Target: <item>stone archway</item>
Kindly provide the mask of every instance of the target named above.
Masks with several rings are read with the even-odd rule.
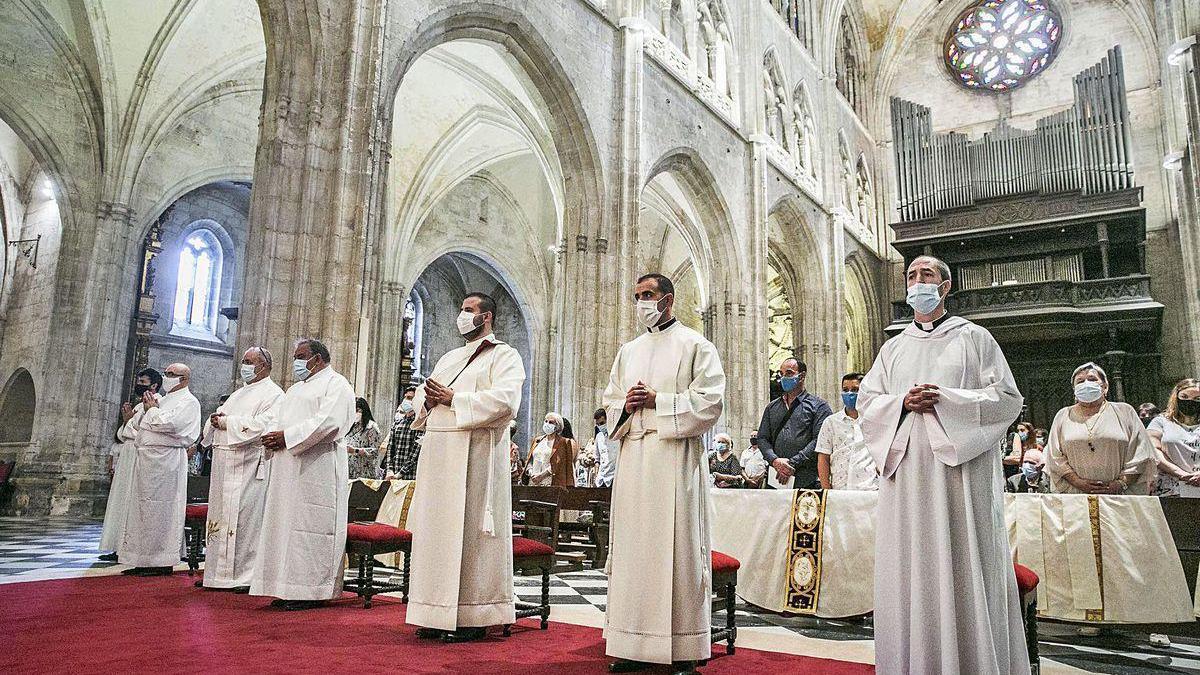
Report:
[[[31,442],[36,408],[36,394],[34,382],[29,372],[23,368],[18,368],[11,377],[0,394],[0,444],[24,444]]]

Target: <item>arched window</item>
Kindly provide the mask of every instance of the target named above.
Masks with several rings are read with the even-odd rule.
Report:
[[[179,250],[176,290],[173,314],[173,323],[176,328],[215,334],[217,313],[220,291],[223,253],[220,244],[214,234],[209,229],[198,229],[188,234]]]
[[[855,210],[858,220],[869,229],[872,225],[874,211],[873,196],[869,171],[864,157],[860,156],[856,168],[856,190],[857,202]]]
[[[853,213],[856,209],[857,201],[857,188],[855,175],[851,157],[849,144],[843,129],[838,132],[838,146],[843,190],[842,195],[845,208]]]
[[[723,5],[717,0],[702,0],[697,4],[698,35],[702,53],[698,54],[700,72],[712,80],[714,89],[721,95],[732,99],[734,94],[733,90],[736,80],[735,50],[733,48],[730,30]]]
[[[411,372],[415,375],[421,374],[421,361],[423,342],[423,315],[420,295],[414,290],[406,301],[404,309],[405,347],[411,359]]]
[[[836,87],[856,113],[860,113],[861,76],[861,66],[854,42],[855,28],[848,13],[843,13],[840,20],[837,47],[835,55]]]
[[[763,71],[763,84],[765,127],[767,134],[785,149],[789,149],[788,134],[787,130],[790,125],[790,114],[787,94],[781,72],[773,52],[768,52],[764,58]]]
[[[812,176],[816,175],[816,165],[817,143],[815,123],[812,113],[812,109],[806,89],[801,85],[796,90],[793,96],[793,122],[796,141],[796,159],[799,167]]]
[[[1046,0],[979,0],[962,12],[948,30],[944,43],[944,61],[960,85],[969,89],[1002,92],[1017,88],[1042,71],[1056,55],[1061,41],[1061,18]]]
[[[27,443],[31,441],[36,404],[36,399],[34,383],[28,371],[22,368],[14,373],[0,395],[0,443]]]

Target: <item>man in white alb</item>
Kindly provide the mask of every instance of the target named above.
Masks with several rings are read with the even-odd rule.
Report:
[[[412,582],[405,622],[418,626],[417,637],[455,642],[481,639],[489,626],[514,623],[509,424],[520,408],[525,371],[518,351],[498,340],[492,332],[497,308],[494,299],[482,293],[472,293],[463,300],[457,323],[466,345],[444,355],[413,399],[418,415],[412,426],[425,432],[417,465],[417,486],[407,523],[414,534],[411,569]]]
[[[165,368],[161,399],[149,391],[144,392],[141,405],[143,410],[136,422],[135,453],[126,526],[117,552],[120,562],[133,566],[122,573],[137,576],[170,575],[172,567],[180,561],[183,543],[183,528],[186,510],[188,448],[200,434],[200,404],[189,390],[190,370],[185,364],[175,363]]]
[[[146,368],[137,373],[131,402],[123,403],[121,411],[122,424],[115,434],[115,442],[110,451],[109,468],[111,479],[101,535],[98,549],[111,552],[98,556],[103,561],[118,562],[117,550],[123,539],[127,519],[133,468],[135,461],[137,424],[144,412],[142,404],[143,396],[147,391],[157,396],[162,384],[162,374],[151,368]]]
[[[648,669],[654,664],[673,664],[673,673],[694,673],[696,662],[710,657],[711,562],[707,455],[702,437],[722,415],[726,379],[715,347],[695,331],[679,323],[673,315],[674,285],[665,275],[653,274],[640,277],[634,291],[638,318],[648,331],[619,348],[604,397],[612,439],[621,443],[612,493],[608,593],[604,634],[607,654],[618,659],[610,665],[610,672],[630,672]]]
[[[267,456],[267,482],[260,546],[249,591],[254,595],[276,597],[272,604],[291,611],[318,607],[341,593],[349,491],[348,464],[344,438],[356,418],[355,393],[346,378],[332,369],[329,349],[316,339],[299,340],[293,352],[293,374],[296,379],[279,404],[273,429],[261,437]]]
[[[874,619],[876,666],[879,673],[924,673],[1026,674],[1030,672],[1013,565],[1003,510],[1000,441],[1021,410],[1023,401],[1001,349],[986,330],[966,320],[946,314],[945,301],[952,281],[946,263],[926,255],[913,260],[907,270],[908,300],[916,321],[886,343],[863,381],[857,403],[868,448],[881,473],[877,517]]]
[[[818,475],[823,489],[852,490],[878,490],[878,472],[866,446],[857,409],[857,399],[863,373],[848,373],[842,379],[842,391],[841,396],[844,409],[827,417],[817,438],[815,450],[818,454]]]
[[[266,491],[267,464],[261,436],[274,424],[278,405],[284,395],[282,390],[271,378],[273,359],[266,347],[253,347],[245,352],[238,373],[244,385],[236,391],[211,415],[204,428],[205,443],[213,447],[207,528],[207,542],[203,585],[207,588],[232,589],[248,593],[259,549]]]

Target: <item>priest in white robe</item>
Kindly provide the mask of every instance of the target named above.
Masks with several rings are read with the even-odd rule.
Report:
[[[164,370],[161,399],[149,391],[144,392],[141,405],[144,411],[138,418],[128,511],[125,529],[117,552],[120,562],[133,566],[122,573],[137,576],[168,575],[181,558],[186,504],[188,448],[198,437],[201,431],[200,404],[189,389],[190,368],[177,362]]]
[[[142,397],[147,391],[157,396],[162,383],[162,374],[151,368],[145,368],[136,376],[133,394],[137,403],[126,402],[122,405],[121,414],[122,425],[117,430],[114,443],[110,450],[110,487],[98,550],[111,551],[98,557],[103,561],[118,562],[117,550],[124,536],[135,459],[137,424],[144,412]]]
[[[211,415],[204,428],[204,439],[213,449],[209,496],[205,563],[203,587],[249,592],[259,548],[266,492],[267,463],[261,436],[274,425],[278,406],[285,393],[271,378],[273,361],[265,347],[253,347],[246,351],[239,368],[239,375],[245,385],[236,391]]]
[[[347,456],[344,438],[356,418],[355,393],[347,379],[332,369],[328,348],[317,340],[303,339],[294,349],[293,374],[297,380],[287,391],[279,405],[273,429],[261,437],[267,453],[267,481],[260,547],[253,571],[250,594],[275,597],[273,604],[292,611],[317,607],[341,594],[342,562],[345,546],[349,489]]]
[[[877,672],[922,675],[928,673],[1016,674],[1030,672],[1011,552],[1007,541],[1003,507],[1000,441],[1022,409],[1022,399],[1001,349],[986,330],[962,318],[947,315],[944,304],[952,279],[947,265],[934,257],[919,257],[907,268],[908,302],[914,308],[915,322],[885,344],[861,386],[857,404],[868,449],[881,472],[877,518],[874,628]]]
[[[486,294],[474,293],[463,300],[457,324],[467,344],[444,355],[423,385],[417,391],[413,403],[418,413],[412,427],[425,432],[416,472],[417,485],[407,523],[414,534],[411,569],[412,582],[405,622],[418,626],[417,637],[459,642],[483,638],[487,627],[514,623],[509,424],[520,408],[525,371],[518,351],[493,336],[496,302]]]
[[[673,315],[674,287],[670,280],[658,274],[641,277],[635,289],[638,318],[648,331],[621,347],[614,363],[603,401],[614,440],[621,443],[612,490],[608,595],[604,634],[607,654],[616,658],[609,672],[630,672],[647,669],[653,664],[673,664],[673,673],[694,673],[695,662],[710,658],[711,566],[708,463],[702,436],[712,428],[722,413],[726,379],[715,347],[695,331],[679,323]]]

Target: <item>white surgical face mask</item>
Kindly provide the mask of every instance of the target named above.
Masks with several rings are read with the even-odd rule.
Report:
[[[403,400],[400,405],[401,410],[403,414],[407,414],[413,411],[414,408],[412,402],[408,400]]]
[[[1078,401],[1082,403],[1092,403],[1099,400],[1103,395],[1103,390],[1100,383],[1092,380],[1085,380],[1075,385],[1074,390],[1075,396]]]
[[[307,379],[311,375],[311,371],[307,367],[308,360],[296,358],[293,363],[293,373],[298,381],[302,381]]]
[[[181,379],[177,377],[170,377],[168,376],[163,378],[163,384],[161,391],[167,393],[171,392],[174,388],[180,384]]]
[[[927,315],[933,312],[937,307],[941,301],[940,284],[918,283],[908,288],[907,295],[907,302],[917,313]]]
[[[475,331],[478,327],[475,323],[475,318],[477,315],[463,310],[457,317],[457,326],[461,335],[466,336]]]
[[[256,377],[256,369],[254,365],[250,364],[241,364],[239,370],[240,376],[244,383],[249,383]]]
[[[557,426],[550,422],[545,422],[543,426],[543,431],[545,435],[549,435],[554,434],[557,430]]]
[[[638,300],[636,310],[639,321],[647,328],[653,328],[658,324],[662,317],[663,311],[658,308],[659,301],[653,300]]]

